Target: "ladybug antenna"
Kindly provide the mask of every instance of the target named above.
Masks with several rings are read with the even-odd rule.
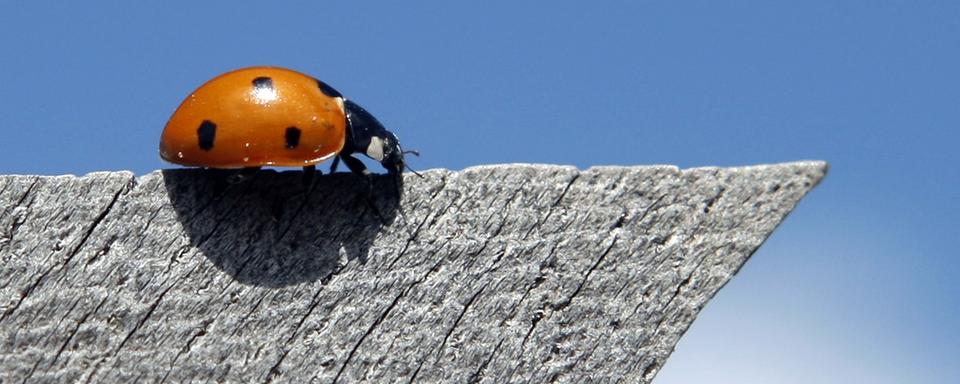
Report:
[[[405,162],[404,161],[403,165],[406,169],[422,179],[425,178],[424,176],[412,168]],[[417,150],[406,150],[401,153],[405,155],[410,154],[419,157],[421,153]]]
[[[421,174],[415,170],[411,168],[408,164],[404,163],[404,167],[411,172],[422,179],[425,179],[425,177]]]

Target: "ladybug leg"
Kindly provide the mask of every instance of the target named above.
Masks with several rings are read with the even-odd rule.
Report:
[[[366,166],[360,160],[349,155],[342,155],[344,156],[339,156],[351,171],[355,174],[366,177],[369,179],[370,173]]]
[[[315,180],[315,175],[317,171],[316,169],[316,165],[309,165],[303,167],[302,183],[305,190],[309,191],[312,190],[312,187]]]
[[[366,180],[368,188],[368,198],[373,196],[373,184],[372,175],[363,162],[356,158],[348,154],[340,156],[345,164],[347,165],[351,172],[362,177]]]
[[[373,187],[372,176],[370,172],[364,164],[358,159],[349,155],[345,155],[341,156],[343,161],[353,173],[362,177],[366,180],[368,187],[368,197],[373,196]]]
[[[335,156],[332,163],[330,168],[329,173],[334,173],[339,165],[340,161],[340,156]]]
[[[373,184],[372,175],[362,161],[349,155],[342,155],[343,162],[347,165],[351,172],[364,178],[366,181],[368,189],[367,194],[364,198],[369,208],[373,211],[374,215],[378,217],[383,225],[387,225],[389,224],[379,209],[374,202]]]

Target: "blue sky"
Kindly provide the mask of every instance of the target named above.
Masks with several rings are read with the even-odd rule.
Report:
[[[481,2],[277,2],[207,1],[3,2],[0,6],[0,70],[0,173],[79,174],[101,170],[131,170],[139,174],[166,166],[157,156],[158,136],[170,113],[191,90],[214,75],[239,67],[268,64],[293,68],[320,77],[372,112],[422,157],[411,162],[415,168],[462,168],[478,164],[522,162],[573,164],[581,168],[607,164],[743,165],[819,158],[831,162],[830,176],[794,212],[729,285],[705,309],[656,380],[661,384],[701,381],[750,383],[959,382],[960,371],[951,357],[960,355],[960,294],[956,245],[960,182],[957,151],[960,104],[960,1],[667,1],[543,2],[494,0]]]

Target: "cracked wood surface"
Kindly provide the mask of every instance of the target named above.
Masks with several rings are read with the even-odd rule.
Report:
[[[225,381],[234,382],[352,382],[356,381],[433,382],[651,381],[704,304],[731,278],[803,196],[826,174],[825,162],[800,162],[736,168],[702,168],[683,170],[670,166],[576,168],[544,165],[481,166],[457,172],[432,169],[421,178],[406,176],[402,199],[385,192],[395,188],[388,178],[375,177],[373,200],[368,199],[367,185],[350,174],[320,176],[311,195],[300,193],[300,172],[262,171],[243,184],[225,185],[217,172],[165,169],[138,178],[127,172],[95,173],[81,177],[0,176],[0,382],[142,382]]]

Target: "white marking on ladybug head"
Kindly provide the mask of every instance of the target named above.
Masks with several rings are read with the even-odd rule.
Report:
[[[377,161],[382,161],[384,157],[384,143],[382,139],[376,136],[372,136],[370,139],[370,143],[365,151],[366,155],[373,159]]]

